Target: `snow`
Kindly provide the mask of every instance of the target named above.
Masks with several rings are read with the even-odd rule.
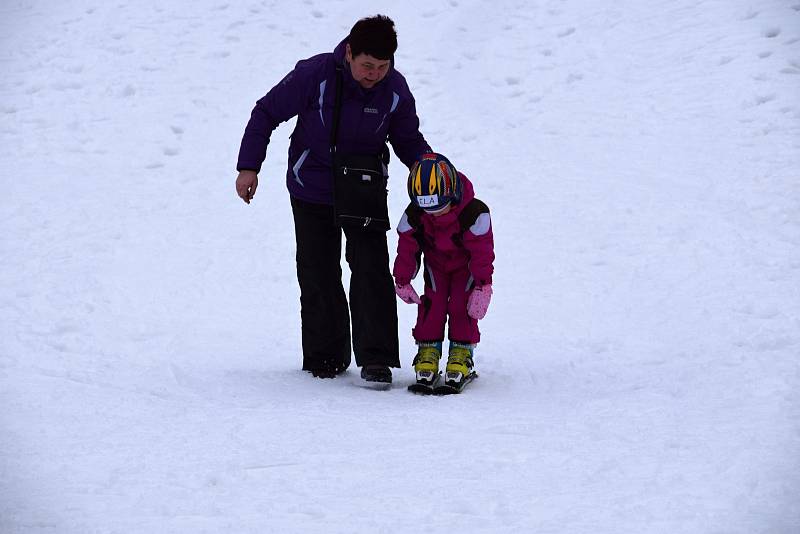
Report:
[[[783,0],[515,1],[378,1],[120,2],[16,0],[0,6],[0,386],[0,533],[312,532],[773,533],[800,533],[800,63],[800,2]],[[255,201],[248,207],[234,195],[235,161],[242,132],[254,102],[302,58],[333,49],[357,18],[379,12],[394,17],[399,33],[398,67],[410,82],[427,139],[473,180],[477,193],[492,209],[497,254],[495,292],[475,357],[480,377],[462,396],[435,398],[410,395],[413,309],[399,302],[403,364],[390,391],[374,392],[355,386],[358,369],[324,382],[300,371],[299,306],[291,215],[283,178],[290,123],[274,133]],[[389,206],[397,219],[405,203],[403,165],[394,160]]]

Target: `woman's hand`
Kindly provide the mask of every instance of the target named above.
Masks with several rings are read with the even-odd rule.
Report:
[[[243,199],[245,203],[249,204],[255,194],[258,184],[257,172],[250,170],[241,170],[236,180],[236,188],[238,196]]]

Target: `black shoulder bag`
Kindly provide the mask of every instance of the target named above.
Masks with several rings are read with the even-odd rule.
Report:
[[[342,99],[342,67],[337,67],[335,101],[330,146],[333,167],[334,193],[334,209],[336,222],[339,226],[374,231],[388,231],[390,227],[388,212],[387,190],[389,151],[385,144],[381,154],[339,154],[336,147]]]

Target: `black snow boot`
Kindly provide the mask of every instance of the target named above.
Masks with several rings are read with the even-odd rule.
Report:
[[[367,382],[373,382],[391,384],[392,380],[392,373],[389,366],[377,364],[366,365],[361,368],[361,378]]]

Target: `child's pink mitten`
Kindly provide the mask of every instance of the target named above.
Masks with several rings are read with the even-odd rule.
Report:
[[[492,294],[492,287],[490,283],[481,287],[475,287],[468,299],[467,308],[468,315],[473,318],[479,320],[484,318],[488,309]]]
[[[413,303],[420,304],[421,302],[420,298],[413,286],[409,283],[410,284],[395,284],[395,291],[399,298],[406,303],[411,304]]]

